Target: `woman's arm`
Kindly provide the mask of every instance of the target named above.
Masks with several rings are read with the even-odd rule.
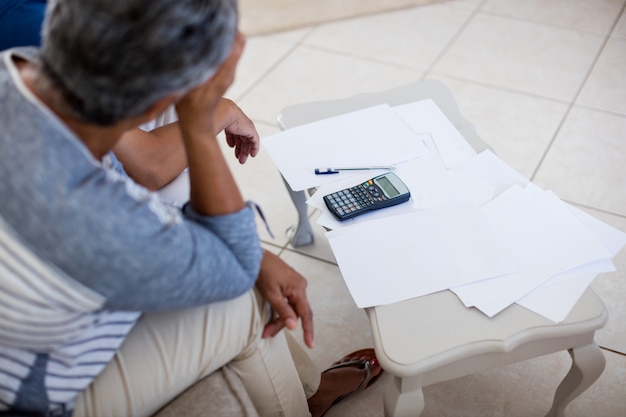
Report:
[[[179,122],[175,122],[157,128],[149,132],[137,128],[127,132],[112,150],[123,165],[126,172],[134,181],[153,191],[161,188],[173,181],[188,165],[187,159],[183,143]],[[215,134],[225,130],[227,143],[235,150],[235,156],[243,165],[249,156],[256,157],[260,146],[260,140],[254,124],[235,103],[223,97],[218,103],[214,113],[215,125]]]

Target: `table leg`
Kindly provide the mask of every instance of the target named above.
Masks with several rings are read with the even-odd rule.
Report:
[[[309,245],[314,242],[314,237],[311,225],[308,216],[308,212],[306,203],[307,197],[304,191],[293,191],[287,182],[283,179],[284,181],[293,203],[298,213],[298,222],[296,226],[294,226],[293,233],[291,239],[291,243],[293,247],[297,247]]]
[[[387,386],[384,395],[384,413],[385,417],[415,417],[420,416],[424,408],[424,400],[422,388],[422,376],[402,378],[394,376]]]
[[[552,407],[545,417],[563,417],[565,408],[570,402],[582,393],[597,380],[604,370],[605,364],[605,358],[600,348],[594,343],[586,346],[569,349],[568,351],[572,359],[572,365],[569,371],[557,389]]]

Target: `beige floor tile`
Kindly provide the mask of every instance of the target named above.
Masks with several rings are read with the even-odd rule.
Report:
[[[247,95],[240,101],[241,105],[250,112],[253,118],[271,123],[275,122],[277,114],[286,106],[303,102],[347,97],[362,92],[383,90],[410,83],[419,79],[421,75],[419,71],[404,69],[393,66],[313,49],[309,47],[299,47],[283,61]]]
[[[266,242],[261,242],[261,247],[266,250],[267,250],[272,253],[278,255],[283,249],[282,247],[276,246],[272,244],[264,243]]]
[[[271,34],[264,36],[266,38],[278,42],[283,42],[291,44],[296,44],[301,42],[315,27],[303,27],[303,28]]]
[[[626,153],[626,143],[623,136],[626,131],[626,117],[617,116],[597,111],[575,107],[573,108],[541,166],[534,180],[541,188],[553,190],[559,197],[568,201],[626,216],[626,189],[625,185],[626,169],[623,158]]]
[[[626,11],[624,11],[621,16],[616,25],[612,33],[612,36],[622,38],[626,38]]]
[[[626,39],[616,38],[610,38],[603,50],[584,86],[577,100],[577,103],[626,115]]]
[[[568,108],[566,104],[553,100],[536,97],[449,78],[434,73],[427,76],[443,82],[451,89],[465,118],[474,124],[480,137],[492,147],[501,159],[527,178],[533,175]]]
[[[240,98],[262,78],[293,46],[287,42],[282,42],[271,36],[260,36],[248,38],[241,58],[238,64],[235,82],[227,92],[227,96],[237,102]]]
[[[593,32],[606,35],[622,5],[623,0],[553,0],[549,1],[541,0],[527,0],[523,1],[513,0],[487,0],[481,10],[484,11],[522,19],[580,30]]]
[[[477,10],[481,6],[484,1],[485,0],[450,0],[445,4],[455,7],[463,8],[469,10],[473,10],[471,11]]]
[[[462,8],[450,6],[446,3],[420,7],[355,19],[321,25],[313,31],[304,44],[344,53],[351,55],[399,65],[420,70],[426,70],[452,39],[462,24],[469,18],[471,11]]]
[[[446,74],[495,86],[568,101],[574,98],[591,66],[603,39],[600,35],[485,14],[479,14],[472,21],[434,68],[434,72]]]
[[[314,235],[314,244],[295,248],[290,245],[289,247],[292,251],[303,254],[326,261],[327,262],[337,264],[336,259],[333,253],[328,240],[325,235],[325,229],[316,223],[319,216],[319,210],[313,210],[310,217],[310,222]]]

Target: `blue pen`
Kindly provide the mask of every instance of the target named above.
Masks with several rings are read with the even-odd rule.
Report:
[[[356,170],[392,170],[396,168],[392,166],[369,166],[367,167],[355,167],[333,168],[315,168],[315,175],[321,175],[336,174],[341,171]]]

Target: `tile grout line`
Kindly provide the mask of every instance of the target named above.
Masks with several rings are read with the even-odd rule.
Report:
[[[617,355],[626,357],[626,353],[622,352],[606,347],[599,345],[598,347],[603,350],[612,353],[617,354]]]
[[[328,48],[323,46],[307,44],[304,44],[300,47],[311,50],[320,51],[326,53],[343,57],[348,57],[356,59],[362,61],[371,62],[405,70],[417,72],[423,72],[427,70],[419,68],[414,67],[409,65],[396,63],[394,62],[369,56],[360,55],[345,51],[340,51]]]
[[[621,16],[626,8],[626,1],[625,1],[613,22],[608,32],[605,36],[600,48],[598,50],[592,64],[586,74],[574,96],[569,104],[567,109],[555,131],[542,156],[536,165],[535,169],[530,177],[530,181],[533,181],[541,167],[560,132],[562,128],[569,116],[572,110],[576,105],[576,101],[588,80],[605,48]]]
[[[472,12],[463,24],[459,28],[455,34],[442,49],[439,54],[435,57],[431,63],[424,71],[420,79],[423,80],[429,76],[432,72],[434,68],[442,58],[459,38],[469,25],[481,11],[483,6],[487,0],[483,0]]]
[[[490,84],[489,82],[477,80],[441,71],[436,72],[431,72],[431,74],[437,74],[447,78],[450,78],[457,81],[499,91],[510,93],[517,95],[535,99],[539,99],[565,105],[568,105],[569,101],[555,97],[543,95],[536,93],[520,89],[516,89],[509,86],[503,86],[495,84]],[[608,111],[591,107],[594,110],[607,112],[621,116],[626,116],[626,113],[622,114]]]
[[[580,207],[600,212],[606,214],[618,217],[625,218],[626,218],[626,215],[609,211],[601,208],[591,206],[577,202],[565,200],[562,200],[565,202],[571,205]]]
[[[602,36],[606,36],[606,34],[602,34],[590,29],[577,29],[570,26],[563,26],[557,23],[550,23],[543,21],[539,20],[535,20],[531,17],[525,17],[510,15],[502,12],[483,10],[482,13],[489,16],[513,20],[520,22],[529,23],[542,26],[548,26],[553,28],[586,33],[594,35]],[[610,30],[613,31],[613,25]]]
[[[236,98],[239,103],[242,100],[255,88],[264,80],[281,64],[298,48],[317,26],[310,26],[307,33],[300,39],[296,42],[291,44],[287,51],[272,64],[260,77],[247,88]]]
[[[297,248],[290,248],[286,246],[285,246],[284,250],[281,253],[281,255],[286,252],[292,253],[295,254],[306,257],[313,260],[325,263],[326,264],[333,266],[338,267],[337,263],[307,253],[299,251]]]
[[[575,105],[577,106],[577,107],[582,109],[589,110],[599,113],[601,113],[618,117],[626,117],[626,112],[622,113],[612,110],[604,109],[591,105],[581,104],[579,103]]]

